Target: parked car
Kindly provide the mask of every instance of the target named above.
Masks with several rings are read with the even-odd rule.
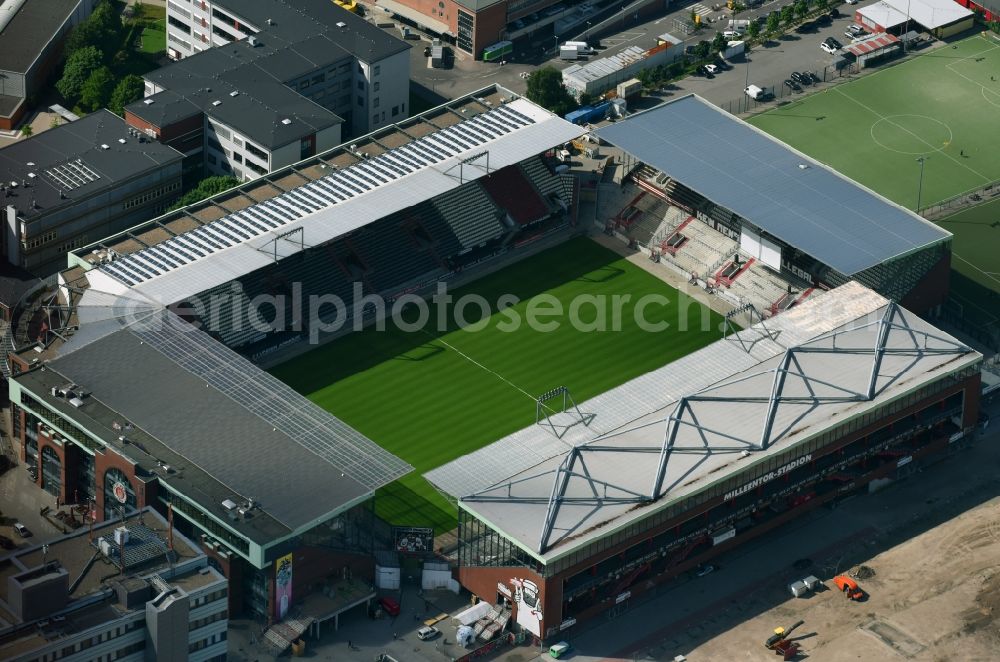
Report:
[[[719,67],[715,64],[705,64],[704,67],[707,73],[713,75],[719,72]]]
[[[818,84],[818,83],[822,82],[818,75],[813,72],[806,72],[806,75],[808,75],[814,84]]]
[[[797,83],[802,84],[808,84],[801,73],[793,71],[790,75],[791,80]]]
[[[550,657],[558,659],[563,656],[570,650],[571,646],[568,642],[563,641],[558,643],[551,646],[549,650]]]
[[[430,626],[425,626],[420,628],[417,632],[417,636],[419,639],[424,641],[433,639],[440,634],[440,630],[434,627]]]
[[[832,37],[828,37],[830,38],[827,38],[827,43],[828,43],[837,49],[840,49],[844,46],[839,41]]]
[[[850,24],[847,29],[852,33],[856,35],[863,34],[867,31],[863,27],[857,24]]]
[[[822,50],[831,55],[836,53],[839,49],[830,43],[824,41],[820,46]]]
[[[834,8],[829,13],[829,17],[833,19],[839,18],[841,15],[838,9]]]
[[[23,538],[27,538],[33,535],[31,531],[23,524],[18,522],[13,525],[14,530]]]
[[[390,597],[381,597],[379,603],[385,612],[394,617],[400,615],[400,606],[397,600]]]
[[[809,32],[815,29],[815,25],[812,21],[803,23],[796,27],[794,31],[800,34],[804,33]]]
[[[845,0],[846,4],[850,5],[854,5],[857,4],[857,0]]]
[[[738,40],[743,38],[743,32],[738,30],[727,30],[722,33],[724,37],[728,40]]]
[[[786,79],[783,84],[794,91],[801,91],[801,86],[796,82],[790,79]]]
[[[824,14],[815,19],[816,25],[826,26],[832,24],[832,16],[829,14]]]
[[[812,85],[813,81],[809,73],[805,72],[797,72],[799,76],[798,82],[803,85]]]
[[[703,577],[715,571],[716,570],[716,566],[709,564],[703,565],[698,568],[695,573],[696,577]]]

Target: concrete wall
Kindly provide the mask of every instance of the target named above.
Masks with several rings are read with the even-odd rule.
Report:
[[[186,593],[175,589],[175,592],[164,597],[155,598],[146,605],[147,640],[146,651],[146,659],[158,662],[185,662],[188,658],[189,636],[189,601]]]

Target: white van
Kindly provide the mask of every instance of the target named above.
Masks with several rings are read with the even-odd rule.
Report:
[[[766,91],[759,87],[755,85],[749,85],[745,90],[746,95],[753,99],[757,101],[763,101],[767,99],[768,95]]]
[[[587,42],[583,41],[568,41],[561,45],[564,48],[576,48],[581,54],[588,55],[592,54],[594,52]]]

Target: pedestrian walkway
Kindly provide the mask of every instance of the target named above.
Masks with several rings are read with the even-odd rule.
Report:
[[[713,11],[712,9],[706,6],[699,3],[696,3],[690,7],[691,11],[700,16],[705,17],[709,16]]]

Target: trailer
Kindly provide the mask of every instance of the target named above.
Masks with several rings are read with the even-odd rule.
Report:
[[[637,78],[632,78],[617,85],[616,90],[616,97],[630,100],[640,95],[642,91],[642,84]]]
[[[729,41],[726,48],[721,53],[723,59],[729,60],[745,53],[746,47],[746,42],[741,40],[739,41]]]
[[[610,101],[606,101],[594,106],[584,106],[565,115],[565,119],[575,124],[584,124],[602,121],[606,118],[612,105]]]
[[[431,65],[435,68],[442,68],[444,65],[444,47],[440,45],[436,45],[431,47]]]

